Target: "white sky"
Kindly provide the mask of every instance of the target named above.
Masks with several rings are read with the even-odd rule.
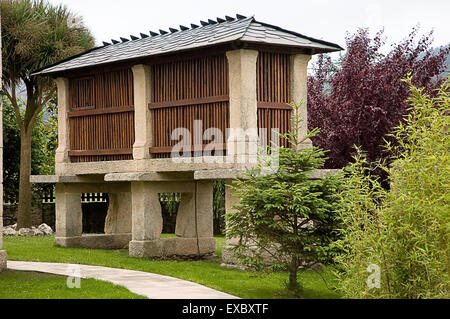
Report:
[[[138,36],[140,32],[146,33],[160,29],[166,30],[170,27],[178,28],[179,24],[188,26],[192,23],[198,24],[200,20],[228,15],[233,16],[238,13],[248,16],[254,14],[257,20],[275,25],[313,37],[336,43],[345,48],[345,38],[346,32],[354,33],[358,27],[369,27],[372,34],[384,27],[385,33],[389,43],[400,41],[409,34],[413,26],[419,24],[422,34],[434,29],[434,46],[450,44],[450,1],[440,0],[341,0],[337,1],[327,0],[220,0],[199,1],[189,0],[163,0],[157,1],[133,0],[50,0],[54,4],[61,3],[66,4],[68,8],[82,16],[86,24],[94,34],[97,44],[114,38],[118,40],[120,36],[128,38],[130,34]]]

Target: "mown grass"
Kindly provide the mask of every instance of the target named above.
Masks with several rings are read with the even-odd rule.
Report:
[[[90,265],[95,265],[143,271],[166,275],[198,283],[242,298],[255,299],[290,298],[285,292],[285,283],[288,277],[287,272],[265,272],[243,271],[221,267],[220,259],[213,261],[188,261],[154,260],[130,257],[127,250],[98,250],[55,247],[53,237],[13,237],[5,236],[4,241],[4,246],[7,251],[9,260],[37,261],[46,262],[74,263]],[[331,268],[325,268],[322,272],[318,273],[314,271],[302,271],[299,276],[304,287],[303,298],[325,299],[330,298],[339,298],[339,294],[327,287],[333,287],[335,283]],[[216,255],[220,257],[226,239],[222,236],[217,236],[217,244]]]
[[[15,271],[9,270],[4,272],[0,273],[0,299],[146,299],[145,297],[134,294],[127,289],[121,286],[115,285],[111,283],[92,279],[81,279],[80,288],[69,288],[67,285],[67,277],[44,273],[21,271]]]

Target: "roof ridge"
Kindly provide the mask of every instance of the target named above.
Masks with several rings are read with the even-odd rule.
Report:
[[[245,30],[242,34],[242,36],[238,39],[242,39],[245,36],[249,29],[252,22],[256,21],[255,19],[255,15],[251,15],[253,16],[248,17],[249,21],[248,25],[246,26]]]
[[[109,45],[113,45],[120,44],[127,42],[131,42],[145,39],[146,38],[152,38],[159,37],[176,33],[181,33],[181,32],[193,30],[203,28],[212,25],[229,23],[241,20],[254,19],[254,15],[248,17],[240,14],[236,14],[236,18],[231,17],[226,15],[224,19],[216,16],[216,20],[210,19],[206,19],[207,21],[200,20],[200,25],[190,23],[191,27],[185,27],[184,25],[180,25],[180,30],[168,26],[169,31],[164,31],[166,30],[159,29],[159,34],[152,31],[149,32],[150,36],[140,32],[141,38],[136,37],[132,36],[131,40],[121,37],[120,36],[121,41],[115,41],[111,38],[111,43],[103,41],[103,46],[99,47],[105,47]]]

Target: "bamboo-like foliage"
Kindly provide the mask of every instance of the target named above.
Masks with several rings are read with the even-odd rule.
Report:
[[[449,189],[450,171],[450,140],[448,132],[450,125],[450,117],[448,111],[450,107],[450,77],[440,88],[435,98],[430,98],[424,90],[411,86],[411,76],[404,81],[409,84],[411,96],[408,101],[412,106],[409,114],[405,119],[405,124],[400,124],[391,135],[396,142],[394,146],[388,143],[386,148],[394,154],[391,166],[379,165],[389,173],[390,190],[384,190],[376,179],[371,178],[365,156],[360,154],[349,168],[349,176],[342,194],[342,228],[343,240],[338,243],[344,251],[336,260],[342,269],[340,275],[340,289],[347,298],[450,298],[450,193]],[[367,284],[377,273],[368,273],[369,265],[376,265],[379,270],[379,286]]]

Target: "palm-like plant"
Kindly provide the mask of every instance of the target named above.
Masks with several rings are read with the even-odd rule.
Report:
[[[29,180],[31,172],[31,137],[33,126],[38,115],[51,99],[55,98],[56,87],[51,78],[32,76],[33,71],[72,55],[76,54],[93,47],[94,41],[90,32],[82,23],[81,19],[74,15],[64,5],[53,6],[44,0],[1,0],[2,56],[3,74],[2,78],[5,94],[13,106],[15,115],[20,131],[21,137],[19,195],[19,203],[17,220],[18,228],[31,226],[31,185]],[[20,85],[24,85],[26,92],[26,108],[20,109],[18,101],[17,89]]]

